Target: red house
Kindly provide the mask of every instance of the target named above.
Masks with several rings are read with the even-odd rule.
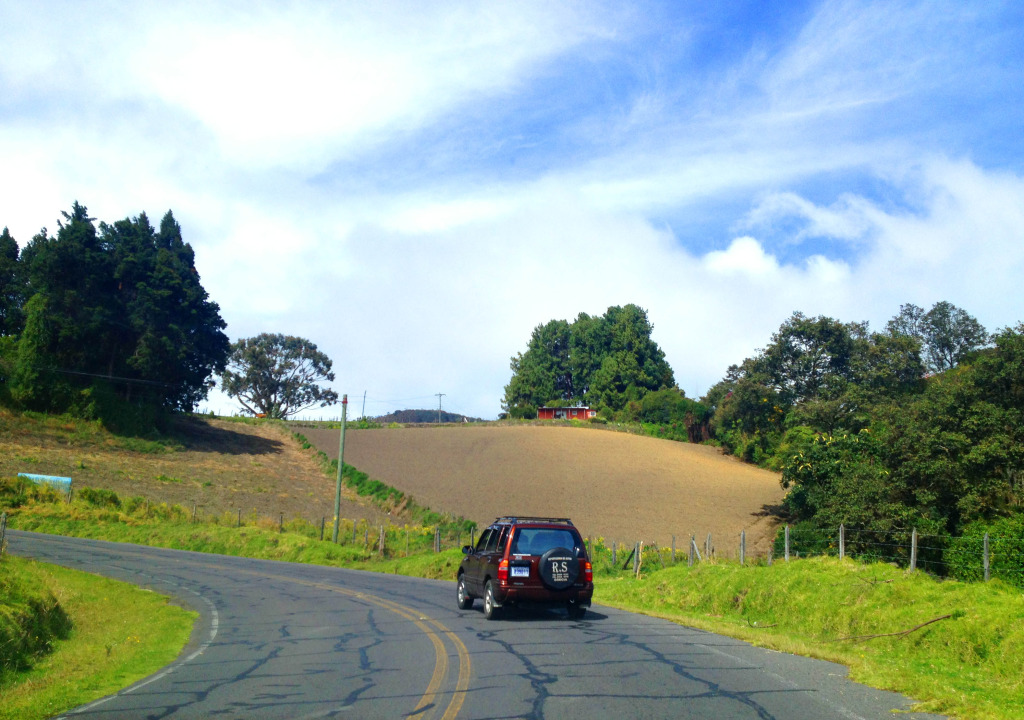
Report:
[[[597,415],[597,412],[588,407],[540,407],[538,410],[538,419],[588,419]]]

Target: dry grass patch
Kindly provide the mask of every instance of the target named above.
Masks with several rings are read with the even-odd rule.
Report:
[[[121,438],[108,433],[97,423],[27,413],[23,415],[0,409],[0,477],[13,477],[22,472],[73,477],[75,487],[110,489],[123,498],[140,496],[152,501],[197,508],[201,515],[219,515],[226,512],[303,518],[318,522],[321,517],[333,517],[334,483],[323,471],[312,450],[301,449],[286,429],[274,423],[248,423],[205,418],[183,418],[176,420],[171,437],[155,439]],[[384,521],[386,515],[348,491],[343,492],[342,517]]]

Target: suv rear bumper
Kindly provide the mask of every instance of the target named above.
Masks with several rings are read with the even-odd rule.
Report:
[[[531,606],[564,606],[572,602],[582,607],[591,607],[593,592],[593,584],[577,587],[573,587],[560,591],[554,591],[541,587],[534,588],[509,585],[494,587],[494,599],[499,606],[512,605]]]

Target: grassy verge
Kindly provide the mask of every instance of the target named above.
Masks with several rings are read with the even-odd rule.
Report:
[[[0,571],[5,581],[0,588],[0,609],[17,595],[27,594],[56,600],[70,622],[68,632],[55,634],[46,643],[46,653],[32,652],[19,667],[0,674],[0,719],[23,720],[49,717],[116,691],[154,672],[173,661],[187,642],[196,614],[172,605],[163,597],[128,584],[5,555],[0,558]]]
[[[850,667],[852,679],[872,686],[897,691],[922,701],[916,709],[978,720],[1019,718],[1024,702],[1024,677],[1020,670],[1020,659],[1024,654],[1024,594],[1004,583],[972,584],[937,580],[920,573],[910,574],[886,564],[862,564],[848,560],[817,558],[765,567],[726,563],[659,569],[639,579],[609,576],[597,585],[597,602],[664,617],[680,623],[736,637],[764,647],[834,661]]]

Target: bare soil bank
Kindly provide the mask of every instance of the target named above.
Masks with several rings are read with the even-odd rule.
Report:
[[[244,516],[303,518],[315,523],[333,518],[335,481],[323,472],[312,450],[303,450],[285,429],[268,423],[253,424],[198,418],[182,422],[179,428],[182,450],[163,453],[134,452],[117,446],[114,438],[77,440],[73,433],[74,426],[48,428],[37,423],[16,422],[5,416],[0,437],[0,476],[15,476],[20,472],[73,477],[74,488],[89,487],[113,490],[123,499],[138,495],[155,502],[177,503],[189,509],[196,504],[199,515],[206,516],[242,511]],[[343,519],[367,519],[370,523],[387,522],[387,515],[345,488],[341,508]]]
[[[719,555],[736,556],[740,530],[747,530],[748,553],[766,553],[775,525],[768,510],[780,503],[784,494],[777,475],[723,455],[715,448],[608,431],[564,427],[510,426],[444,426],[436,428],[346,430],[345,462],[377,479],[412,495],[421,504],[486,524],[501,514],[570,516],[583,534],[623,542],[645,541],[668,547],[674,534],[681,553],[691,534],[696,535],[700,547],[710,531]],[[337,458],[338,430],[304,429],[302,434],[332,458]]]

